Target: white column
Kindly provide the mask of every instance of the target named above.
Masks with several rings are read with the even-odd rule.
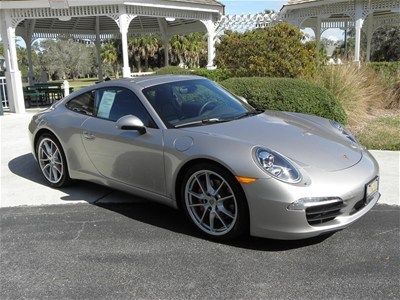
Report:
[[[364,20],[362,15],[363,11],[363,9],[361,5],[357,3],[356,5],[355,20],[355,50],[354,61],[360,64],[360,57],[361,39],[361,31],[363,24]]]
[[[7,11],[0,11],[0,20],[2,23],[1,27],[2,31],[2,35],[4,47],[4,53],[6,65],[6,72],[7,88],[9,99],[10,112],[21,113],[25,112],[24,98],[23,94],[21,73],[18,67],[18,63],[15,39],[15,28],[11,24],[11,19]]]
[[[128,39],[127,37],[129,26],[131,19],[129,15],[125,13],[124,13],[119,16],[119,26],[121,35],[123,63],[123,77],[127,78],[131,77],[131,71],[129,65],[128,44]]]
[[[215,39],[216,37],[215,28],[214,24],[212,20],[205,20],[201,22],[205,25],[205,26],[207,30],[207,36],[208,54],[208,58],[207,69],[212,70],[217,68],[214,64],[215,54]]]
[[[103,81],[103,69],[101,55],[101,49],[100,30],[100,23],[98,15],[96,18],[96,29],[95,27],[96,33],[95,45],[96,47],[96,53],[98,69],[98,79],[99,81]]]

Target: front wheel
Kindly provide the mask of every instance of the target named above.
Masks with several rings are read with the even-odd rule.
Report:
[[[247,202],[243,191],[233,175],[223,168],[215,165],[206,163],[197,165],[191,168],[185,175],[181,191],[181,197],[184,210],[188,217],[194,225],[209,237],[221,240],[227,240],[239,237],[248,231],[249,216]]]
[[[70,181],[70,177],[69,177],[66,159],[62,148],[59,142],[53,135],[49,134],[43,134],[38,141],[36,150],[38,163],[42,173],[48,184],[52,187],[62,187],[67,185]]]

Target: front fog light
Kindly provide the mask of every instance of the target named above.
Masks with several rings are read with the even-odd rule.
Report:
[[[318,197],[314,198],[302,198],[297,200],[290,204],[287,208],[289,210],[305,210],[306,208],[316,206],[330,204],[342,202],[343,201],[339,198],[335,197]]]

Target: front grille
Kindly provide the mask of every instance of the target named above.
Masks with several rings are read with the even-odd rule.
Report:
[[[344,206],[344,205],[343,201],[338,201],[334,203],[333,203],[318,205],[306,208],[306,216],[307,220],[310,225],[315,225],[320,224],[331,221],[339,215],[341,214],[341,210]]]

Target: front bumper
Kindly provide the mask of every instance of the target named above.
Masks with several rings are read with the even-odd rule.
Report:
[[[248,201],[250,214],[250,234],[254,236],[288,240],[303,239],[342,229],[348,226],[363,216],[376,204],[380,197],[378,191],[366,205],[360,205],[365,196],[365,185],[379,175],[378,163],[366,150],[359,163],[347,169],[334,172],[319,172],[317,176],[310,174],[311,184],[307,186],[291,185],[272,179],[259,179],[253,184],[243,186]],[[337,215],[333,218],[319,223],[309,222],[305,210],[288,210],[288,205],[301,198],[338,198],[343,200],[343,205]]]

